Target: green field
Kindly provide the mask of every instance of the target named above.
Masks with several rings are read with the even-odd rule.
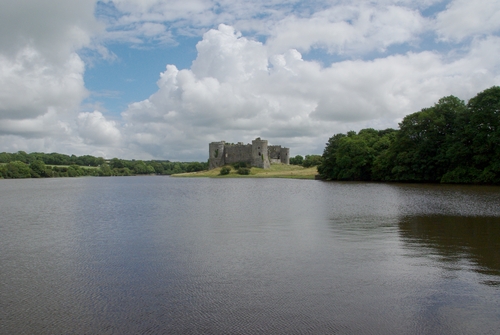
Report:
[[[305,179],[314,179],[315,175],[318,174],[316,167],[306,168],[300,166],[294,165],[272,164],[270,169],[252,168],[249,175],[239,175],[233,167],[228,175],[220,175],[220,168],[213,169],[213,170],[188,173],[174,174],[173,177],[203,177],[226,178],[282,178]]]

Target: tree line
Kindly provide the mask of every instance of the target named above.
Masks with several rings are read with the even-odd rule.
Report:
[[[169,175],[178,173],[199,171],[208,169],[208,162],[182,162],[158,161],[126,160],[115,158],[106,161],[104,158],[87,155],[82,156],[68,155],[56,153],[27,153],[23,151],[15,153],[8,153],[4,152],[0,153],[0,178],[37,178],[60,177],[97,176],[125,176],[151,174],[164,175]]]
[[[322,161],[322,156],[320,155],[305,155],[305,159],[304,157],[300,155],[295,155],[297,156],[289,158],[289,163],[292,165],[299,165],[304,167],[307,168],[320,165]]]
[[[328,180],[378,181],[454,183],[500,184],[500,87],[494,86],[478,94],[467,103],[453,96],[443,97],[433,106],[406,116],[399,125],[399,129],[376,130],[372,129],[362,129],[358,133],[351,131],[346,134],[336,134],[329,139],[322,156],[322,163],[317,167],[321,178]]]

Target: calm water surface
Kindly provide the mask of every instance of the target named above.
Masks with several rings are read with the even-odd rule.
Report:
[[[0,334],[380,334],[498,334],[500,327],[500,187],[344,183],[275,179],[182,179],[166,177],[115,177],[30,180],[0,180]]]

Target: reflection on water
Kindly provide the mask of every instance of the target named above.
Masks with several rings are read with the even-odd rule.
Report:
[[[467,260],[474,264],[473,270],[485,274],[500,277],[500,217],[472,217],[452,216],[434,215],[432,216],[411,216],[403,218],[399,223],[399,231],[403,240],[409,248],[420,249],[420,254],[437,255],[444,262],[457,263],[461,260]],[[487,281],[486,283],[499,285],[500,281]]]
[[[0,334],[292,334],[495,334],[500,328],[500,205],[500,188],[494,187],[357,183],[327,183],[319,181],[243,179],[180,179],[164,177],[90,178],[0,181]]]

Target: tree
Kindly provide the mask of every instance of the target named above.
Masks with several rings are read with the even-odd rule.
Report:
[[[203,169],[203,165],[199,162],[192,162],[188,164],[186,168],[186,172],[191,172],[202,171]]]
[[[340,180],[371,180],[371,164],[373,160],[373,156],[372,151],[367,142],[360,136],[348,134],[348,136],[343,138],[340,142],[336,157],[337,157],[336,163],[337,163],[339,170],[337,177]]]
[[[69,166],[67,172],[69,177],[77,177],[82,175],[82,174],[81,170],[79,166],[75,164]]]
[[[470,122],[466,125],[467,134],[473,134],[472,139],[472,161],[477,169],[482,170],[478,181],[484,183],[500,183],[500,87],[494,86],[480,93],[469,101],[467,106],[470,112]]]
[[[135,172],[135,174],[148,174],[148,172],[147,165],[141,160],[135,162],[133,169]]]
[[[102,164],[99,168],[99,176],[113,176],[112,171],[109,165],[107,164]]]
[[[162,164],[158,162],[154,161],[149,164],[149,165],[153,167],[156,174],[163,174],[164,172],[164,168]]]
[[[318,167],[318,171],[322,179],[329,180],[336,180],[338,175],[337,157],[336,154],[340,144],[340,141],[347,135],[340,133],[331,137],[326,144],[322,157],[323,158],[322,162]]]
[[[19,161],[12,161],[14,162],[10,162],[5,165],[3,175],[4,173],[4,178],[29,178],[31,177],[30,170],[29,166],[23,162]]]
[[[320,165],[322,161],[322,156],[320,155],[306,155],[304,160],[303,161],[302,166],[306,168]]]
[[[149,165],[147,165],[147,174],[155,174],[155,170],[153,166]]]
[[[457,127],[457,120],[466,110],[464,102],[453,96],[441,98],[434,106],[406,116],[400,124],[400,130],[397,135],[391,150],[394,166],[392,172],[392,180],[419,182],[439,182],[443,174],[447,172],[450,166],[449,155],[448,151],[452,143],[451,139],[456,137]]]
[[[304,160],[303,156],[299,155],[296,155],[296,156],[289,159],[289,163],[292,165],[302,165]]]
[[[111,168],[123,168],[124,166],[123,161],[117,158],[114,158],[110,160],[110,164],[109,164]]]
[[[30,165],[30,174],[32,178],[48,177],[50,175],[47,175],[46,171],[46,167],[42,160],[34,160]]]

